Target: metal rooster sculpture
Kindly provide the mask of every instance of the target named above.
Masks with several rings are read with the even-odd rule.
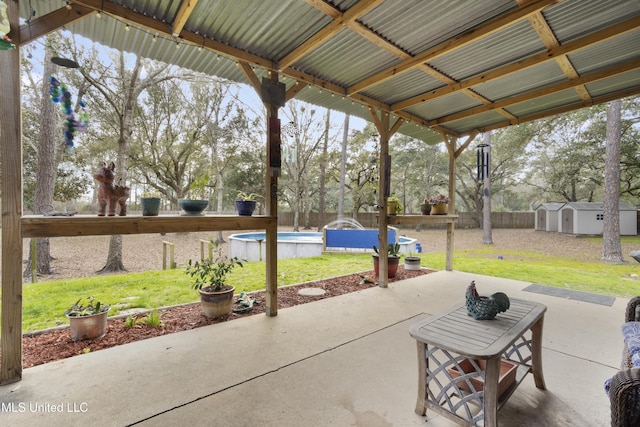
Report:
[[[466,304],[468,315],[477,320],[484,320],[493,319],[498,313],[505,312],[510,306],[510,302],[508,296],[500,291],[487,297],[479,295],[476,289],[475,281],[472,281],[468,287],[465,294]]]

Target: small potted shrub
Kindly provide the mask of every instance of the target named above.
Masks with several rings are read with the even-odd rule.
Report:
[[[227,257],[222,254],[222,248],[219,243],[213,242],[216,250],[213,258],[206,258],[193,262],[189,259],[185,273],[196,280],[191,287],[199,291],[201,298],[201,305],[203,313],[207,318],[215,318],[225,316],[231,312],[233,305],[233,299],[235,287],[225,283],[227,276],[236,266],[243,267],[242,262],[236,257],[231,258]]]
[[[257,203],[257,199],[262,196],[253,193],[247,194],[243,192],[239,192],[236,197],[235,203],[238,215],[243,216],[251,216],[256,208]]]
[[[401,204],[399,199],[396,195],[392,195],[387,198],[387,214],[390,215],[394,215],[401,214],[403,210],[402,204]]]
[[[388,255],[388,278],[393,278],[396,276],[400,258],[400,252],[399,254],[400,246],[398,243],[392,243],[388,245],[387,253]],[[373,258],[375,275],[378,276],[379,274],[379,251],[376,245],[373,245],[373,249],[374,253],[372,254]]]
[[[431,206],[431,210],[430,215],[445,215],[448,213],[447,206],[449,202],[449,198],[443,194],[439,194],[436,196],[430,197],[428,200]]]
[[[66,316],[69,320],[70,324],[70,333],[72,341],[101,338],[106,332],[107,318],[110,305],[105,305],[91,297],[85,305],[80,298],[64,312]]]

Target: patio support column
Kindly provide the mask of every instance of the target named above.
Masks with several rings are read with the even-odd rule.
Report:
[[[22,255],[23,249],[21,231],[22,201],[21,97],[20,78],[20,41],[18,16],[19,0],[6,1],[8,18],[11,30],[8,35],[16,45],[16,50],[0,51],[0,73],[2,77],[3,87],[0,93],[0,154],[2,158],[2,238],[1,332],[0,345],[1,350],[0,369],[0,385],[18,381],[22,379]]]
[[[380,136],[380,157],[379,180],[378,222],[379,230],[378,236],[379,248],[379,275],[378,280],[379,286],[384,288],[388,287],[388,233],[387,198],[389,195],[387,189],[390,188],[391,162],[391,158],[389,155],[389,141],[391,137],[398,129],[405,119],[399,118],[390,128],[390,114],[386,111],[379,114],[373,108],[369,108],[369,112],[378,131]]]
[[[249,63],[239,60],[238,65],[262,100],[266,110],[267,121],[266,162],[265,189],[266,215],[276,219],[278,215],[277,193],[278,187],[278,177],[280,173],[279,167],[274,167],[272,161],[280,153],[280,127],[273,122],[278,120],[278,111],[285,101],[285,94],[284,87],[278,85],[279,75],[274,71],[269,71],[269,80],[277,85],[267,85],[268,81],[260,81]],[[266,301],[265,314],[270,317],[277,316],[277,221],[265,228],[265,238],[266,254],[265,258],[266,268]],[[305,87],[301,84],[300,88]]]
[[[278,152],[280,149],[280,130],[278,125],[277,135],[272,127],[272,121],[278,119],[278,115],[279,105],[272,103],[265,103],[267,110],[267,147],[266,188],[267,192],[266,197],[266,206],[267,214],[272,217],[277,218],[278,214],[278,203],[277,199],[279,168],[278,167],[277,174],[272,166],[272,157],[275,155],[272,149],[273,144],[278,144]],[[277,221],[266,229],[266,307],[265,314],[270,317],[277,315],[277,264],[278,260],[277,255]],[[278,73],[274,71],[270,71],[269,76],[272,81],[278,82],[279,77]]]

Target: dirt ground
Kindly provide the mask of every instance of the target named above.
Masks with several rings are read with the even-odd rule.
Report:
[[[558,233],[537,231],[530,229],[493,229],[492,234],[493,246],[498,250],[530,250],[551,256],[569,257],[583,260],[596,261],[600,260],[602,253],[602,244],[591,239]],[[163,259],[163,241],[175,244],[175,262],[179,265],[185,264],[188,260],[200,258],[200,239],[216,238],[217,232],[200,232],[199,233],[123,235],[123,260],[126,269],[131,272],[162,269]],[[55,258],[52,262],[53,275],[40,278],[40,280],[51,280],[92,275],[105,265],[110,236],[88,236],[86,237],[58,237],[50,239],[51,255]],[[423,230],[401,229],[399,234],[417,239],[422,246],[424,253],[446,250],[446,230]],[[470,249],[485,246],[481,242],[483,234],[482,230],[473,230],[462,229],[454,231],[454,249]],[[632,244],[623,244],[622,253],[627,260],[634,261],[628,256],[631,251],[640,249]],[[29,241],[24,240],[24,260],[28,259]],[[232,232],[222,232],[225,241]],[[280,231],[291,231],[291,228],[281,228]]]

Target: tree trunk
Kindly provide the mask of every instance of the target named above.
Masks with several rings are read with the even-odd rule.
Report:
[[[609,263],[623,263],[620,235],[619,207],[620,187],[620,165],[621,115],[621,101],[617,100],[609,103],[607,110],[606,137],[606,150],[604,180],[604,202],[603,213],[604,217],[603,234],[603,254],[602,259]]]
[[[486,152],[486,156],[485,161],[486,165],[483,182],[483,237],[481,243],[484,244],[493,244],[492,237],[491,206],[491,179],[490,175],[491,143],[491,136],[490,132],[484,132],[484,141]]]
[[[329,134],[330,120],[330,111],[328,108],[325,123],[325,131],[322,156],[320,167],[320,179],[319,200],[317,224],[317,231],[321,231],[325,222],[324,218],[325,208],[325,190],[326,170]]]
[[[116,272],[127,271],[124,266],[122,260],[122,235],[112,235],[110,238],[108,257],[105,266],[96,273],[100,273],[98,274]]]
[[[45,49],[44,68],[44,76],[42,85],[41,98],[40,130],[38,144],[37,162],[38,168],[35,187],[33,213],[37,215],[45,213],[53,209],[52,205],[55,181],[55,174],[57,166],[56,155],[56,139],[55,134],[56,126],[59,122],[56,112],[57,106],[51,102],[49,94],[49,77],[57,72],[57,66],[50,61],[52,54],[51,49]],[[48,238],[38,238],[36,246],[37,274],[52,274],[50,263],[50,244]],[[31,277],[32,246],[30,246],[29,257],[23,276]]]
[[[344,200],[346,173],[347,147],[349,127],[350,114],[345,114],[341,155],[340,180],[339,191],[338,208],[337,219],[339,220],[344,217]],[[338,223],[338,228],[342,227],[339,221]],[[357,211],[353,214],[357,217]]]

